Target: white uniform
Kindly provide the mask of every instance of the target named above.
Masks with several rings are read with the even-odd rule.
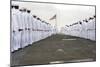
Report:
[[[21,48],[24,48],[26,45],[26,41],[25,37],[26,39],[25,35],[26,37],[25,25],[25,21],[26,13],[24,12],[22,12],[22,25],[23,25],[22,29],[23,27],[22,36],[21,35],[22,39],[21,42],[22,40],[21,44]]]
[[[50,29],[49,32],[50,37],[52,34],[52,26],[50,24],[49,29]]]
[[[96,22],[94,17],[93,22],[93,28],[92,26],[93,30],[93,34],[92,38],[94,38],[92,40],[96,41]]]
[[[11,51],[18,50],[19,47],[20,49],[20,41],[19,37],[20,37],[18,29],[19,29],[18,22],[18,16],[19,10],[13,8],[12,11],[12,31],[15,31],[13,32],[12,33],[12,38]]]
[[[47,36],[51,36],[51,26],[52,25],[48,24],[48,29],[49,35]]]
[[[82,23],[82,33],[81,33],[83,38],[87,39],[87,33],[88,35],[87,28],[87,24],[84,20]]]
[[[42,35],[43,39],[44,39],[46,35],[44,34],[46,34],[45,29],[46,29],[45,26],[47,24],[43,23],[43,37]]]
[[[77,35],[78,37],[82,37],[82,33],[81,35],[82,29],[82,24],[79,24],[78,22],[77,27]]]
[[[38,30],[38,22],[37,21],[39,20],[35,19],[35,24],[34,28],[35,32],[35,42],[39,41],[38,40],[39,35]]]
[[[45,35],[47,38],[48,32],[47,31],[48,29],[47,24],[44,26],[46,27],[45,32],[46,33]]]
[[[39,38],[41,41],[42,37],[42,22],[40,20],[39,22],[40,28],[39,26],[40,38]]]
[[[29,20],[28,22],[28,16],[27,12],[24,12],[24,24],[25,26],[24,31],[25,37],[24,35],[25,39],[25,43],[24,46],[28,46],[29,42],[29,32],[28,34],[29,30],[28,32],[28,26],[29,22],[28,24]]]
[[[70,26],[69,29],[69,34],[72,35],[72,26]]]
[[[76,25],[72,25],[71,28],[71,35],[74,36],[75,36],[75,32],[74,27]]]
[[[92,18],[90,21],[89,19],[88,26],[88,39],[95,40],[95,19],[93,20]]]
[[[66,35],[70,35],[69,32],[69,28],[71,27],[65,27],[65,31]]]
[[[13,13],[14,9],[13,7],[11,10],[12,11],[11,14],[11,19],[12,17],[11,22],[11,52],[15,51],[14,50],[14,32],[15,34],[14,29],[14,18],[13,20],[14,16],[13,18],[14,11]]]
[[[36,27],[37,25],[36,31],[37,35],[35,36],[37,36],[36,41],[39,41],[40,35],[39,29],[40,25],[39,20],[36,20]]]
[[[73,25],[73,33],[72,31],[73,35],[73,36],[77,36],[78,31],[77,30],[77,25]]]
[[[35,18],[33,18],[32,25],[33,25],[32,28],[32,36],[33,42],[34,42],[38,41],[36,40],[37,38],[37,33],[36,28],[37,30],[37,24],[36,23],[37,19]]]
[[[33,24],[32,26],[33,20],[33,18],[31,14],[29,12],[28,15],[28,25],[29,23],[28,28],[30,29],[29,32],[29,44],[32,44],[33,42],[32,32],[32,28]]]
[[[44,37],[45,39],[47,35],[46,28],[47,30],[46,25],[48,24],[44,23]]]
[[[21,48],[22,36],[21,38],[22,34],[23,25],[22,22],[22,14],[21,16],[22,12],[20,11],[19,10],[18,16],[18,20],[19,32],[19,41],[20,45],[19,43],[19,48]],[[20,30],[21,30],[21,31],[20,32]]]
[[[43,32],[44,29],[43,26],[45,25],[41,22],[41,39],[43,39],[44,34],[44,30]]]
[[[46,25],[47,29],[46,31],[47,33],[47,38],[49,35],[49,25],[47,23],[47,27]]]

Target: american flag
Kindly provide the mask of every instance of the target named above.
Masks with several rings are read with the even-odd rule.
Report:
[[[56,19],[56,13],[54,16],[49,19],[50,20]]]

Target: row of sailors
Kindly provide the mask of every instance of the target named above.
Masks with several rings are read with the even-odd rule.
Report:
[[[64,33],[63,34],[74,36],[75,36],[83,38],[88,39],[95,41],[96,39],[96,26],[95,28],[96,24],[95,17],[97,16],[92,16],[94,17],[90,17],[89,19],[86,19],[82,21],[80,21],[76,23],[70,24],[72,25],[67,25],[60,30]]]
[[[31,44],[40,40],[49,37],[47,36],[51,36],[54,32],[55,28],[54,30],[53,28],[50,24],[46,22],[41,20],[41,19],[36,16],[31,14],[30,11],[30,10],[23,9],[19,9],[19,6],[13,5],[11,11],[12,15],[11,13],[11,23],[12,21],[11,28],[11,52],[12,52],[19,49],[20,48],[24,48],[26,46],[31,45]]]

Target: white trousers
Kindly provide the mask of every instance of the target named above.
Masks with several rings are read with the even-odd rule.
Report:
[[[96,40],[95,37],[95,30],[88,30],[88,39],[95,41]]]
[[[13,45],[12,43],[13,47],[13,50],[18,50],[19,47],[20,49],[20,44],[21,40],[20,42],[21,34],[21,33],[17,31],[18,32],[14,32],[13,35]]]

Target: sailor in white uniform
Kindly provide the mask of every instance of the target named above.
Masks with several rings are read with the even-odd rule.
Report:
[[[42,35],[44,35],[42,37],[43,39],[46,38],[46,25],[45,21],[42,21],[42,33],[43,31]]]
[[[33,17],[30,10],[27,10],[27,12],[28,16],[27,14],[28,18],[27,21],[28,19],[28,26],[29,38],[29,44],[32,44],[33,42],[32,31],[33,21]]]
[[[72,32],[72,36],[76,35],[73,33],[75,33],[74,26],[74,25],[73,23],[71,27],[72,31],[70,32]]]
[[[87,28],[87,24],[88,22],[86,18],[84,21],[83,19],[82,26],[82,37],[86,39],[87,39],[88,35]]]
[[[44,33],[43,28],[43,24],[44,26],[42,19],[41,21],[41,39],[43,39]]]
[[[18,17],[17,21],[18,19],[18,23],[19,29],[18,28],[19,34],[19,44],[20,42],[19,48],[21,48],[22,36],[21,38],[23,29],[22,18],[22,14],[21,16],[22,12],[22,9],[19,9]]]
[[[47,23],[45,21],[45,31],[44,29],[45,33],[45,39],[47,36]]]
[[[48,30],[47,26],[47,22],[44,23],[46,23],[45,28],[45,36],[46,38],[48,33],[47,30]]]
[[[95,18],[91,17],[89,18],[88,27],[88,39],[95,40],[95,22],[92,20]]]
[[[51,36],[51,24],[50,23],[48,29],[49,27],[48,33],[49,31],[49,36]]]
[[[50,23],[49,25],[49,28],[48,33],[49,31],[49,36],[51,36],[52,27]]]
[[[96,39],[96,29],[95,24],[96,26],[95,16],[93,17],[92,26],[92,30],[93,28],[92,33],[93,31],[92,38],[91,39],[95,41]]]
[[[81,35],[82,29],[82,22],[80,20],[77,25],[77,29],[78,33],[77,31],[78,37],[82,37],[82,33]]]
[[[11,52],[15,51],[14,50],[14,36],[15,30],[14,32],[13,21],[14,23],[12,16],[13,18],[13,13],[14,5],[11,6],[11,12],[12,10],[11,15],[11,19],[12,17],[11,22]]]
[[[44,21],[42,21],[42,31],[43,29],[42,33],[43,31],[42,36],[43,34],[42,38],[44,39],[45,37],[45,28],[46,30],[45,25],[46,25]]]
[[[19,28],[20,40],[20,48],[24,47],[23,46],[23,39],[26,39],[24,38],[23,37],[24,30],[25,24],[24,26],[25,23],[24,22],[23,9],[19,9],[19,17],[18,15],[19,23]]]
[[[84,38],[85,34],[85,26],[84,28],[85,24],[82,20],[81,22],[82,23],[81,26],[82,30],[81,33],[81,37]]]
[[[79,36],[77,35],[78,33],[78,29],[77,25],[78,23],[77,22],[73,24],[73,36]]]
[[[39,40],[43,39],[42,38],[42,22],[40,18],[39,19],[39,23],[38,21],[39,25],[39,33],[40,37]]]
[[[41,27],[42,30],[41,31],[42,34],[41,35],[42,39],[46,38],[45,37],[45,26],[46,28],[45,24],[46,26],[45,21],[40,21],[42,22]]]
[[[32,30],[33,32],[32,37],[35,43],[37,40],[37,35],[38,37],[37,32],[37,18],[36,20],[37,16],[33,15],[33,20],[32,25],[33,23]]]
[[[40,39],[40,18],[37,18],[37,35],[38,33],[37,37],[37,41],[41,40]]]
[[[47,23],[46,28],[47,37],[46,35],[47,38],[49,34],[48,29],[49,31],[48,27],[48,23],[46,22]]]
[[[69,35],[69,31],[67,30],[69,30],[69,26],[67,24],[64,28],[64,33],[67,35]]]
[[[73,37],[75,32],[74,28],[74,24],[71,24],[71,34]]]
[[[25,29],[24,29],[25,41],[25,45],[23,46],[28,46],[29,44],[29,33],[28,28],[29,22],[28,24],[29,20],[28,22],[28,16],[27,9],[24,8],[25,12],[24,13],[24,25]]]
[[[22,9],[21,18],[22,16],[22,23],[23,27],[21,28],[23,29],[21,39],[22,37],[21,42],[21,48],[23,48],[27,45],[26,42],[26,29],[25,31],[26,22],[25,24],[26,18],[26,9]]]
[[[72,35],[72,25],[69,25],[69,34]]]
[[[47,37],[49,37],[49,23],[47,23]]]
[[[11,49],[11,51],[18,50],[19,47],[20,49],[20,38],[19,40],[20,37],[18,29],[19,30],[18,18],[19,12],[18,8],[19,10],[19,6],[14,6],[14,8],[12,8],[12,32],[13,44],[12,43],[11,48],[13,45],[13,49]]]

